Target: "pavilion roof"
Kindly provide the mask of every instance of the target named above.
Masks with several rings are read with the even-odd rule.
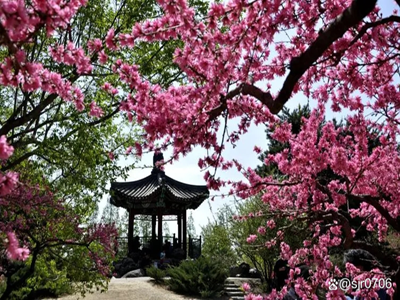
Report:
[[[160,207],[165,207],[165,213],[172,213],[188,209],[196,209],[203,201],[209,197],[209,191],[205,185],[192,185],[180,182],[173,179],[157,168],[153,168],[152,174],[140,180],[128,182],[111,182],[111,203],[116,206],[123,207],[128,209],[132,208],[136,210],[138,214],[153,214],[154,210]]]

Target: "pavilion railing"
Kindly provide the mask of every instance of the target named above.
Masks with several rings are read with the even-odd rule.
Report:
[[[127,255],[128,253],[128,237],[124,236],[121,236],[117,238],[118,244],[118,253],[123,255]],[[151,235],[147,236],[139,236],[139,241],[143,248],[151,248],[150,244],[152,239]],[[171,245],[175,245],[173,243],[175,238],[175,234],[172,236],[163,236],[163,244],[166,240],[167,241],[171,242]]]
[[[187,248],[188,250],[188,257],[193,258],[193,259],[198,258],[201,254],[201,249],[202,243],[201,236],[197,238],[193,237],[189,235]],[[117,253],[124,256],[128,254],[128,237],[117,237],[118,245],[118,249]],[[139,240],[143,248],[151,248],[150,243],[153,236],[139,236]],[[177,245],[173,243],[176,242],[175,233],[173,236],[163,236],[163,243],[168,240],[175,248]]]
[[[195,259],[199,257],[200,257],[201,253],[201,236],[198,237],[200,238],[194,238],[189,235],[188,255],[190,258]]]

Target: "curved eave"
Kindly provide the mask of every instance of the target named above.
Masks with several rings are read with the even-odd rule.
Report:
[[[129,182],[115,182],[111,183],[112,204],[121,207],[130,208],[133,204],[157,201],[160,198],[162,190],[162,185],[159,183],[157,174],[152,174],[140,180]],[[190,185],[173,179],[163,174],[165,191],[164,200],[171,203],[178,203],[187,209],[196,209],[203,201],[209,197],[209,192],[206,186],[194,185]]]

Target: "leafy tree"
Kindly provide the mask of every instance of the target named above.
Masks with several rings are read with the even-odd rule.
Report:
[[[152,233],[151,230],[152,230],[151,225],[151,221],[141,218],[142,219],[138,219],[135,223],[137,222],[138,228],[139,231],[141,236],[149,238],[151,238]]]
[[[292,221],[291,223],[285,217],[280,217],[279,212],[273,212],[262,202],[260,197],[253,197],[241,202],[237,201],[237,215],[235,215],[229,229],[231,239],[234,245],[237,255],[249,263],[260,271],[263,283],[267,284],[266,288],[270,291],[274,288],[273,281],[273,267],[280,255],[279,242],[284,242],[294,249],[300,248],[305,240],[309,237],[310,233],[305,223]]]
[[[187,222],[187,234],[192,237],[195,237],[196,235],[196,230],[193,216],[191,211],[188,217]]]
[[[167,221],[164,221],[163,226],[163,235],[166,236],[167,239],[171,237],[170,232],[170,230],[169,225]]]
[[[120,216],[119,215],[119,208],[113,205],[108,201],[106,205],[103,210],[101,219],[102,223],[112,224],[113,223],[117,224],[121,223],[119,221]]]
[[[227,205],[225,205],[217,211],[215,221],[209,221],[208,224],[201,228],[202,230],[201,235],[203,238],[202,255],[220,263],[226,268],[233,266],[238,262],[238,257],[234,249],[233,241],[231,238],[231,226],[230,222],[233,215],[233,211],[231,207]]]
[[[233,249],[232,241],[226,227],[222,225],[213,223],[209,223],[202,228],[202,236],[204,240],[202,247],[202,255],[211,259],[219,262],[226,268],[233,266],[237,263],[238,259],[236,254]]]
[[[84,11],[80,10],[69,25],[70,29],[55,37],[47,37],[45,32],[39,30],[34,37],[33,43],[21,44],[20,51],[24,51],[26,61],[30,66],[40,68],[40,63],[46,66],[44,72],[58,72],[62,78],[69,79],[86,98],[88,110],[93,101],[97,101],[99,105],[103,104],[102,112],[97,119],[89,116],[87,109],[80,111],[64,103],[63,99],[50,90],[39,91],[32,89],[25,90],[23,85],[9,86],[1,90],[0,97],[1,106],[0,117],[2,121],[1,134],[8,135],[9,142],[15,149],[14,155],[1,167],[3,172],[11,169],[18,170],[28,168],[36,171],[27,179],[40,183],[43,177],[50,179],[51,188],[68,201],[75,203],[78,213],[92,213],[96,202],[92,199],[100,199],[106,188],[110,178],[124,175],[130,169],[118,167],[106,156],[109,151],[120,151],[137,141],[137,129],[118,120],[118,110],[116,98],[97,88],[109,79],[116,77],[104,68],[98,68],[89,73],[77,70],[73,66],[52,61],[49,47],[53,47],[58,43],[65,46],[69,43],[74,50],[91,39],[102,38],[114,22],[123,22],[124,18],[139,17],[133,13],[141,8],[136,4],[123,1],[115,7],[109,2],[89,1]],[[2,51],[4,59],[6,52],[3,46]],[[76,100],[75,104],[80,105],[80,100]],[[77,54],[71,49],[71,55]],[[151,4],[146,8],[151,11]]]
[[[53,297],[65,292],[80,291],[83,295],[87,289],[95,287],[105,289],[107,285],[107,279],[110,274],[110,267],[115,251],[113,247],[117,234],[116,228],[112,225],[104,224],[95,224],[85,227],[81,227],[81,218],[74,213],[72,208],[64,204],[62,199],[57,199],[49,190],[22,184],[10,194],[0,197],[0,212],[1,216],[0,227],[1,232],[14,232],[24,245],[30,249],[30,257],[24,262],[10,259],[10,249],[0,251],[1,275],[4,280],[4,287],[0,294],[0,299],[30,299],[49,296]],[[8,243],[12,242],[9,234]],[[75,283],[70,282],[72,277]]]

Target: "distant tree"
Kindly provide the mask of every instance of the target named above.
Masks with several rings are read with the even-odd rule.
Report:
[[[168,240],[171,237],[170,232],[170,230],[169,225],[167,221],[164,221],[163,226],[163,236],[165,236]]]
[[[275,261],[279,258],[280,252],[279,246],[280,242],[284,242],[295,249],[301,246],[303,242],[309,235],[307,228],[307,224],[297,221],[290,222],[286,219],[281,217],[277,212],[272,213],[262,201],[260,197],[253,197],[236,203],[237,215],[234,216],[229,228],[229,236],[234,246],[237,256],[241,258],[260,271],[262,275],[262,281],[267,284],[266,289],[271,291],[272,285],[272,272]],[[282,231],[282,235],[277,233]],[[258,233],[257,237],[254,233]]]
[[[192,213],[191,211],[189,217],[188,215],[187,224],[187,234],[191,236],[191,237],[195,237],[196,236],[196,232],[194,220]]]
[[[109,200],[108,199],[107,203],[102,212],[101,221],[102,223],[111,224],[111,223],[118,224],[120,223],[119,208],[111,204]]]
[[[231,207],[227,205],[225,205],[218,210],[215,217],[213,221],[209,220],[207,225],[201,228],[202,230],[201,235],[204,241],[202,247],[202,254],[207,257],[211,258],[216,261],[221,262],[223,266],[228,267],[235,265],[238,261],[238,257],[236,253],[233,248],[233,244],[230,235],[230,221],[233,215],[233,211]]]
[[[302,118],[309,118],[311,112],[308,104],[304,106],[299,106],[295,109],[291,111],[291,110],[287,108],[283,108],[279,116],[280,121],[282,124],[286,122],[291,125],[291,130],[293,134],[298,134],[301,130],[302,122]],[[288,141],[283,142],[273,139],[272,136],[274,132],[274,129],[267,129],[266,132],[268,143],[268,150],[263,153],[258,158],[263,162],[267,156],[271,154],[275,154],[281,152],[285,149],[290,148]],[[270,175],[277,176],[281,176],[282,174],[279,169],[276,163],[272,163],[268,165],[263,163],[255,169],[260,176],[266,176]]]
[[[151,230],[152,230],[151,225],[151,221],[149,221],[143,218],[143,216],[139,215],[135,221],[134,224],[137,225],[138,231],[138,235],[140,235],[144,237],[151,238],[152,233]]]

